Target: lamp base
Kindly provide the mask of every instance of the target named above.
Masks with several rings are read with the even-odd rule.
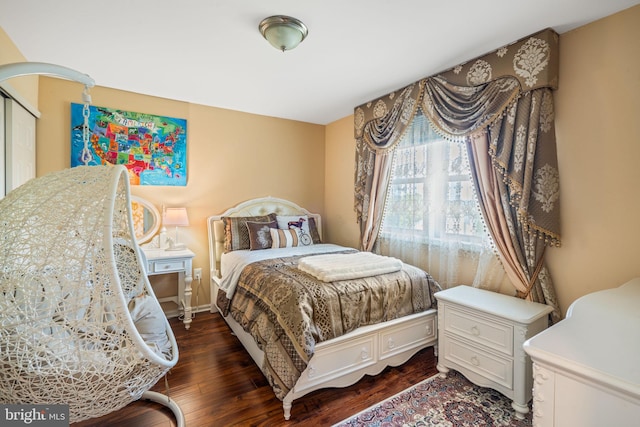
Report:
[[[169,251],[175,251],[184,250],[186,249],[186,245],[183,243],[173,243],[171,241],[169,247],[164,250]]]

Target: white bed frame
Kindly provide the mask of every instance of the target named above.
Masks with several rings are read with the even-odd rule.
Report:
[[[346,335],[318,344],[307,367],[295,385],[285,397],[283,401],[284,419],[289,420],[293,400],[319,389],[333,387],[344,387],[354,384],[365,375],[378,375],[386,366],[397,366],[403,364],[421,349],[437,344],[436,309],[430,310],[379,324],[360,328]],[[314,214],[287,200],[270,197],[248,200],[220,214],[209,217],[207,222],[208,230],[211,277],[211,312],[217,311],[216,299],[220,277],[220,257],[223,252],[224,230],[221,218],[225,216],[251,216],[264,215],[274,212],[280,215],[307,215],[315,219],[320,236],[322,236],[321,218],[319,214]],[[225,320],[259,367],[263,365],[264,354],[258,347],[253,339],[230,315]]]

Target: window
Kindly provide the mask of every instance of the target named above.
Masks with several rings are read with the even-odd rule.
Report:
[[[381,232],[383,237],[391,235],[396,239],[408,239],[433,244],[449,242],[466,243],[476,246],[482,245],[486,237],[483,221],[476,200],[470,174],[466,149],[463,144],[447,140],[438,135],[430,126],[424,115],[417,115],[414,122],[396,148],[391,181],[389,187]]]
[[[423,114],[418,113],[395,149],[392,170],[382,224],[375,250],[382,255],[392,256],[427,271],[444,289],[464,283],[489,289],[498,289],[504,278],[504,271],[495,254],[477,202],[467,157],[467,150],[464,144],[450,141],[437,134]]]

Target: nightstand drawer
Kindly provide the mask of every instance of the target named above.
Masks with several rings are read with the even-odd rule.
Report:
[[[513,356],[513,326],[506,324],[493,321],[493,319],[480,315],[476,312],[461,310],[448,305],[444,309],[444,329],[446,331],[485,346],[509,356]]]
[[[509,359],[503,358],[477,349],[451,337],[448,335],[443,344],[443,351],[445,359],[470,371],[474,372],[491,381],[501,385],[509,389],[513,389],[513,361]]]
[[[164,261],[158,261],[150,262],[149,269],[149,274],[158,273],[165,273],[177,271],[185,271],[186,265],[185,260],[170,260]]]

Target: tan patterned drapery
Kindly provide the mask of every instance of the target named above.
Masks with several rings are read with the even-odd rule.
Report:
[[[472,173],[483,213],[506,271],[520,296],[555,306],[554,318],[560,317],[551,279],[544,265],[544,248],[548,245],[560,245],[557,167],[552,90],[558,87],[558,35],[552,29],[547,29],[432,77],[428,77],[389,94],[355,108],[354,115],[356,145],[355,208],[361,231],[361,249],[372,250],[379,231],[390,174],[394,148],[420,108],[435,129],[446,138],[464,141],[468,148]]]

